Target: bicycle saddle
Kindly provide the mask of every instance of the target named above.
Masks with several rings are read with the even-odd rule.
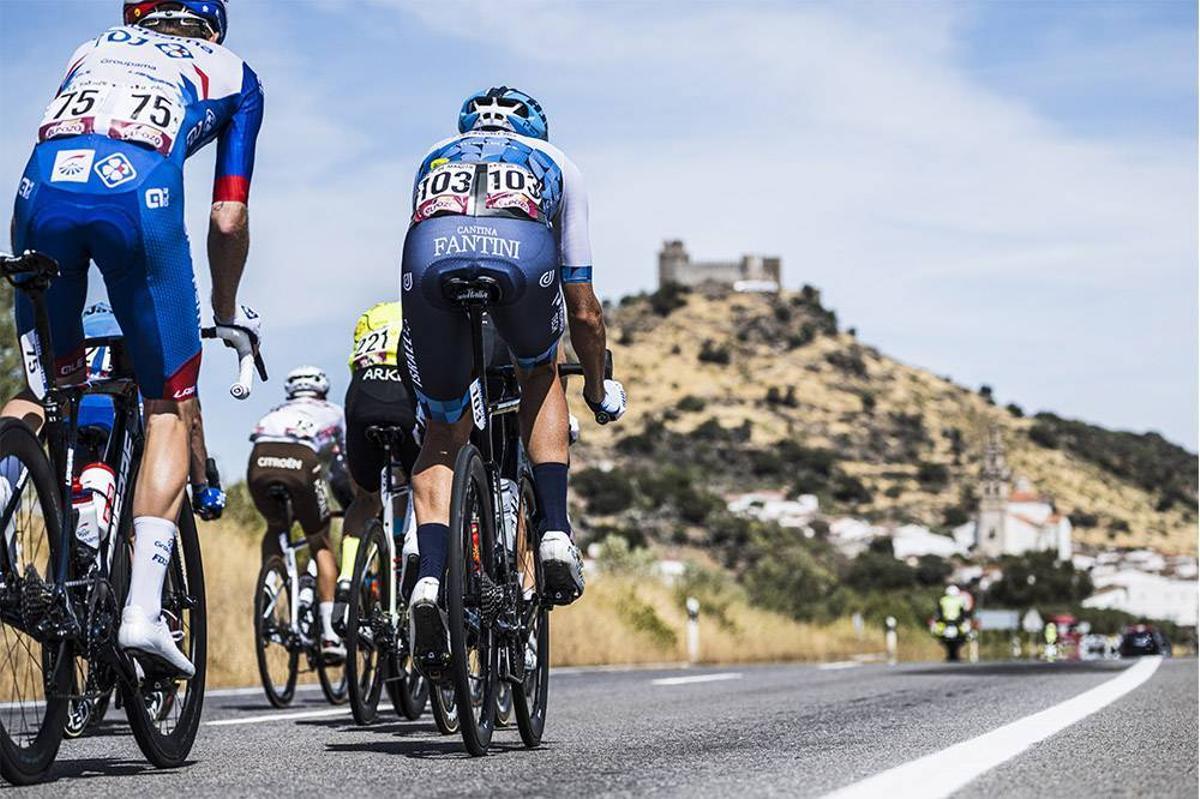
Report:
[[[408,437],[408,432],[404,427],[396,425],[369,425],[364,432],[368,440],[386,448],[394,448]]]

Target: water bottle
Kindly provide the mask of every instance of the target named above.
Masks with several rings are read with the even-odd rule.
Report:
[[[503,523],[502,538],[505,546],[510,553],[515,552],[515,545],[518,526],[518,515],[520,500],[517,485],[514,481],[501,477],[501,494]]]
[[[116,475],[112,468],[103,463],[92,463],[84,467],[79,478],[80,486],[85,490],[90,490],[98,527],[99,539],[106,541],[112,525],[116,493]]]
[[[75,530],[76,539],[86,547],[86,551],[90,554],[98,553],[100,541],[99,521],[91,489],[83,488],[79,480],[74,480],[72,484],[72,506],[77,515],[77,522]]]

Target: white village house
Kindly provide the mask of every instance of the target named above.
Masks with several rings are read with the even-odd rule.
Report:
[[[1193,579],[1174,579],[1132,568],[1125,568],[1115,573],[1092,576],[1096,593],[1082,602],[1084,607],[1116,610],[1153,620],[1164,620],[1187,626],[1196,626],[1198,619],[1198,582]]]
[[[997,432],[993,431],[986,448],[981,480],[981,495],[978,512],[975,519],[954,529],[955,540],[972,547],[975,554],[993,558],[1003,555],[1017,555],[1033,551],[1055,551],[1058,561],[1070,561],[1072,556],[1071,523],[1065,515],[1058,513],[1051,499],[1036,492],[1028,480],[1019,477],[1014,488],[1004,458],[1003,445]]]

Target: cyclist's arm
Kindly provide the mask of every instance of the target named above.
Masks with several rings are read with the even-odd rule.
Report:
[[[604,400],[604,375],[606,344],[606,332],[602,308],[592,286],[592,258],[588,225],[588,199],[581,175],[573,163],[565,157],[560,161],[563,173],[563,194],[558,220],[558,227],[561,261],[561,278],[567,309],[571,340],[584,372],[584,396],[593,403]]]
[[[235,318],[237,292],[248,255],[249,243],[248,203],[257,140],[263,117],[263,93],[258,77],[245,65],[241,96],[238,108],[219,137],[208,241],[208,251],[213,288],[212,303],[215,316],[222,321]]]

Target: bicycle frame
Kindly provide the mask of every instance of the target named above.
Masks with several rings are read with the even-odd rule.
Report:
[[[299,573],[297,565],[297,552],[308,547],[308,542],[303,537],[294,543],[291,537],[291,533],[294,523],[291,496],[285,491],[276,497],[285,507],[286,529],[278,534],[278,538],[290,585],[295,588],[289,592],[290,605],[289,609],[290,629],[297,641],[306,646],[313,642],[304,636],[300,628],[299,587]]]

